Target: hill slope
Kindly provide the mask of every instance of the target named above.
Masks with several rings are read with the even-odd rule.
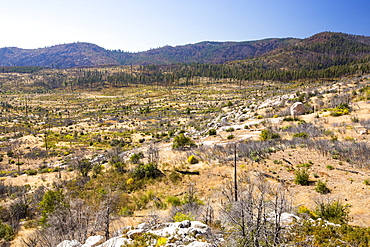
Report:
[[[1,66],[30,66],[53,67],[58,67],[63,68],[81,66],[92,66],[106,64],[118,64],[115,60],[110,57],[105,49],[93,44],[87,43],[73,43],[71,44],[66,44],[53,46],[51,47],[35,49],[23,49],[11,47],[12,48],[4,48],[0,49],[0,62]]]
[[[168,46],[143,52],[135,53],[131,53],[119,51],[111,51],[90,43],[77,43],[58,45],[50,47],[37,49],[3,48],[0,49],[0,66],[31,66],[52,67],[65,68],[81,66],[93,66],[109,64],[122,65],[162,64],[183,63],[221,63],[255,57],[295,41],[297,39],[288,38],[286,39],[270,39],[257,41],[241,42],[204,42],[174,47]]]
[[[370,55],[370,37],[352,35],[341,33],[323,32],[302,40],[294,44],[273,50],[256,59],[251,59],[240,61],[240,63],[249,64],[258,64],[265,69],[286,69],[290,70],[295,69],[316,70],[325,69],[333,66],[346,65],[352,63],[367,62]]]
[[[111,64],[116,65],[133,65],[189,63],[200,63],[221,64],[228,63],[242,65],[243,71],[247,72],[257,69],[264,72],[271,70],[283,71],[306,70],[298,72],[304,75],[309,71],[315,71],[327,69],[334,66],[343,66],[363,64],[369,64],[370,58],[370,37],[330,32],[323,32],[304,39],[287,38],[279,39],[267,39],[254,41],[236,42],[212,42],[208,41],[180,46],[167,46],[142,52],[134,53],[107,50],[94,44],[86,43],[77,43],[58,45],[45,48],[34,49],[0,48],[0,66],[33,66],[65,68],[83,66],[94,66]]]
[[[237,42],[211,42],[207,41],[199,43],[173,47],[171,46],[167,46],[160,48],[138,53],[120,53],[116,52],[115,55],[121,64],[161,64],[184,63],[205,63],[220,64],[231,61],[257,57],[275,49],[288,45],[292,43],[296,43],[299,39],[287,38],[285,39],[268,39],[255,41]]]

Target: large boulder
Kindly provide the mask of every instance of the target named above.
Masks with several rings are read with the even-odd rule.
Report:
[[[290,108],[290,112],[293,117],[304,114],[305,112],[305,108],[302,102],[295,102]]]
[[[99,235],[95,235],[97,236],[90,236],[81,247],[91,247],[95,246],[104,239],[104,237]]]
[[[291,224],[296,221],[300,220],[300,217],[299,217],[295,215],[290,213],[285,212],[281,214],[280,223],[282,225],[287,225]]]

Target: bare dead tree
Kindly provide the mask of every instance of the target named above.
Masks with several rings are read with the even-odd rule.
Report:
[[[68,204],[57,208],[48,216],[47,223],[44,227],[21,239],[22,246],[29,247],[50,247],[56,246],[61,242],[65,240],[76,240],[83,244],[89,236],[103,233],[108,240],[110,238],[110,234],[112,217],[111,216],[112,212],[111,203],[112,202],[109,198],[103,202],[97,210],[85,204],[83,200],[77,199],[70,200]]]
[[[209,200],[208,200],[205,206],[204,204],[202,215],[202,221],[206,224],[212,224],[214,221],[214,210]]]
[[[227,200],[222,206],[221,210],[222,220],[229,234],[228,241],[228,245],[233,246],[237,245],[244,246],[276,246],[282,242],[284,229],[281,225],[281,216],[283,212],[291,211],[290,204],[287,199],[285,190],[281,187],[276,188],[272,186],[260,176],[253,180],[249,175],[245,174],[239,178],[238,200],[236,202],[233,193],[232,185],[226,186],[223,192]]]
[[[154,144],[151,144],[148,149],[147,152],[148,159],[148,163],[150,163],[157,164],[157,163],[159,159],[159,152],[158,148],[153,145]]]
[[[152,208],[145,217],[144,222],[148,223],[150,226],[154,226],[159,224],[163,222],[164,219],[163,218],[158,210],[154,208]]]

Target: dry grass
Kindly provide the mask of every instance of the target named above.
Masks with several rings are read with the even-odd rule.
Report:
[[[62,113],[61,119],[71,116],[73,123],[67,126],[55,126],[49,129],[50,133],[60,133],[67,132],[71,134],[84,132],[87,140],[59,141],[54,149],[66,148],[72,153],[65,156],[25,160],[24,168],[37,168],[42,164],[63,161],[77,154],[90,157],[94,154],[101,154],[112,147],[107,143],[88,144],[97,135],[111,139],[128,138],[132,141],[127,149],[145,153],[149,145],[154,142],[159,151],[161,169],[167,174],[176,168],[189,171],[199,171],[199,175],[184,175],[182,181],[174,184],[167,180],[147,186],[147,190],[155,191],[163,200],[170,195],[184,195],[190,183],[195,185],[198,197],[205,201],[209,201],[217,208],[222,199],[221,192],[223,185],[233,177],[233,161],[213,160],[206,157],[200,163],[192,165],[187,163],[187,157],[191,154],[205,156],[201,151],[175,151],[171,149],[172,141],[166,134],[172,130],[176,133],[180,130],[195,134],[197,128],[206,128],[208,122],[239,107],[249,105],[253,102],[257,102],[264,100],[258,97],[254,90],[262,85],[245,85],[241,88],[229,84],[203,85],[185,88],[157,88],[146,86],[138,86],[115,90],[111,89],[100,91],[58,92],[46,95],[31,95],[29,105],[55,109]],[[277,179],[265,178],[276,185],[278,179],[286,181],[285,185],[296,207],[303,205],[313,209],[317,198],[324,196],[339,199],[351,205],[351,224],[370,227],[370,213],[367,209],[370,204],[370,186],[364,184],[364,180],[370,179],[370,171],[366,168],[361,169],[345,161],[340,161],[303,147],[295,147],[272,153],[262,162],[258,163],[245,158],[240,159],[237,163],[239,173],[247,171],[252,174],[265,173]],[[300,119],[330,131],[341,141],[368,141],[370,136],[359,134],[364,128],[357,122],[353,122],[353,116],[363,119],[370,119],[370,104],[364,101],[359,101],[352,107],[353,111],[348,115],[334,117],[320,109],[314,113],[300,116]],[[217,128],[217,136],[195,135],[194,139],[199,146],[208,147],[215,145],[226,145],[232,141],[259,140],[260,131],[267,127],[279,128],[292,124],[279,118],[262,118],[258,123],[256,117],[244,121],[230,120],[229,124],[241,127],[230,133],[221,128]],[[34,187],[42,185],[50,187],[54,181],[59,181],[58,173],[54,172],[32,176],[23,175],[16,177],[1,178],[6,184],[21,185],[28,184]],[[25,135],[19,139],[23,144],[17,148],[25,152],[35,147],[45,149],[42,133],[47,127],[41,124],[43,118],[39,116],[30,119],[32,127],[38,134]],[[309,186],[294,185],[294,168],[311,160],[313,164],[309,169],[311,182]],[[326,182],[332,193],[326,195],[316,193],[314,184],[319,179]],[[139,211],[134,214],[141,217],[125,218],[127,225],[136,224],[149,212]],[[320,100],[327,104],[336,93],[322,94],[320,99],[316,96],[309,99],[311,104]],[[252,112],[254,116],[263,115],[276,110],[271,106]],[[62,179],[68,180],[75,177],[77,173],[61,171]],[[19,95],[8,96],[10,104],[19,105]],[[130,105],[131,109],[128,113],[115,111],[120,107]],[[150,106],[150,112],[142,115],[138,111],[145,106]],[[341,85],[341,89],[353,90],[356,84]],[[10,128],[17,126],[16,122],[9,121],[4,124]],[[3,148],[14,142],[7,140],[0,144]],[[125,138],[119,131],[132,131]],[[2,165],[7,165],[8,158],[3,151],[4,158]],[[12,137],[13,133],[3,133],[0,137]],[[291,103],[287,103],[277,110],[280,112]],[[291,139],[291,134],[284,134],[282,138]],[[328,90],[331,86],[322,86],[319,90]],[[236,137],[231,140],[226,139],[231,133]],[[191,114],[183,114],[187,108],[191,109]],[[226,106],[227,101],[232,101],[234,106]],[[294,91],[286,85],[288,94]],[[249,129],[244,129],[244,125],[252,124]],[[216,108],[215,112],[202,111]],[[272,92],[266,92],[266,97],[270,97]],[[331,138],[329,135],[318,138]],[[140,143],[141,138],[145,138],[144,142]],[[16,170],[14,164],[10,169]],[[71,115],[65,114],[66,109]],[[245,95],[247,91],[253,93]],[[159,138],[154,135],[163,135]],[[294,84],[288,86],[294,88]],[[335,168],[331,170],[327,166]]]

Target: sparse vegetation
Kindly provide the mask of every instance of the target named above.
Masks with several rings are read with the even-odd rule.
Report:
[[[104,216],[107,221],[123,216],[137,216],[140,210],[169,210],[168,219],[196,219],[226,231],[227,243],[245,243],[253,239],[264,245],[274,237],[285,242],[287,229],[271,228],[266,214],[261,216],[266,224],[254,225],[259,208],[274,213],[272,195],[279,199],[280,193],[267,186],[272,179],[276,184],[283,183],[299,197],[302,189],[309,195],[308,202],[320,193],[336,197],[342,190],[341,182],[355,189],[370,183],[357,170],[370,168],[369,144],[366,130],[370,129],[367,119],[368,108],[365,102],[358,102],[363,97],[368,98],[368,79],[362,77],[315,80],[295,80],[290,83],[266,82],[227,77],[231,73],[225,65],[210,65],[210,69],[218,69],[210,76],[196,75],[209,70],[202,65],[188,65],[108,67],[59,70],[40,70],[25,74],[2,74],[0,111],[2,116],[0,130],[0,195],[2,202],[0,209],[0,234],[7,242],[17,235],[21,225],[32,227],[41,221],[40,232],[49,233],[59,214],[64,217],[60,223],[70,231],[76,222],[64,221],[76,212],[89,221],[88,229],[99,229],[92,227],[93,211],[106,215],[108,204],[111,216]],[[306,214],[315,219],[319,217],[334,222],[340,222],[344,226],[327,229],[340,234],[341,241],[354,241],[356,234],[365,234],[367,230],[346,225],[351,219],[348,204],[326,202]],[[233,175],[235,161],[239,188],[236,201],[231,184],[222,205],[215,196],[220,189],[220,185]],[[307,105],[308,112],[298,118],[289,117],[289,105],[299,99]],[[313,239],[319,243],[320,233],[335,238],[329,233],[302,222],[302,233],[312,231],[305,237],[317,234]],[[359,223],[358,218],[368,213],[360,211],[358,202],[349,195],[347,200],[360,212],[353,224]],[[284,95],[291,98],[260,108],[261,103]],[[341,88],[343,97],[333,90],[333,84],[345,83],[352,81]],[[197,196],[185,188],[190,183],[201,192]],[[270,234],[268,240],[259,237],[256,228]],[[225,218],[221,218],[213,207],[222,208]],[[347,96],[343,90],[356,90],[358,94]],[[298,185],[316,185],[304,188],[291,184],[292,179]],[[250,195],[246,187],[262,193]],[[248,178],[244,176],[247,171],[256,171]],[[309,105],[315,105],[315,113],[310,113]],[[47,244],[40,242],[46,246],[57,246],[56,242]],[[251,202],[254,209],[246,211]],[[292,212],[292,208],[284,206],[287,212]],[[110,231],[99,228],[102,233]],[[310,172],[314,178],[310,182]]]

